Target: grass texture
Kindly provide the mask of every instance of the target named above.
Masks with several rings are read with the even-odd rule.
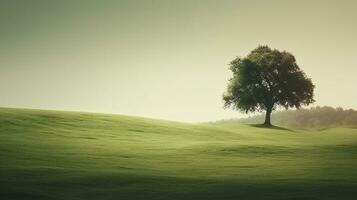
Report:
[[[98,200],[131,199],[135,200],[166,199],[202,200],[257,199],[357,199],[357,128],[305,129],[264,128],[257,126],[231,123],[219,124],[192,124],[116,115],[1,108],[0,113],[0,200],[32,199],[61,200]]]

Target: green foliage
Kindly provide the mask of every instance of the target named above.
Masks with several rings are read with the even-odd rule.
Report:
[[[267,199],[355,199],[357,183],[357,129],[347,128],[340,128],[324,130],[292,130],[257,128],[248,125],[234,124],[198,125],[156,120],[134,117],[83,113],[9,109],[0,109],[0,200],[39,199],[64,200],[70,199],[79,200],[112,200],[116,199],[131,200],[170,199],[174,200]]]
[[[280,106],[281,106],[287,109],[294,107],[299,108],[303,105],[308,105],[314,101],[313,96],[314,85],[312,83],[311,79],[307,78],[305,74],[296,63],[295,57],[290,53],[283,51],[273,50],[266,46],[260,46],[253,50],[247,57],[234,59],[230,64],[230,69],[233,73],[233,77],[229,81],[226,93],[223,96],[224,104],[226,108],[231,107],[246,112],[250,112],[266,110],[270,118],[270,112]]]

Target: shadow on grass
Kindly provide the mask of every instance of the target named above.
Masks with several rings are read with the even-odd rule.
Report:
[[[253,179],[247,180],[237,178],[236,180],[188,178],[158,176],[152,175],[102,173],[97,171],[83,173],[69,172],[60,175],[52,172],[25,170],[11,170],[1,175],[5,178],[0,180],[0,193],[3,200],[20,200],[24,199],[43,200],[49,199],[56,200],[69,199],[74,196],[79,200],[111,200],[115,198],[119,199],[152,200],[157,199],[184,200],[216,200],[223,199],[227,200],[246,199],[263,199],[268,200],[287,199],[312,199],[318,200],[331,199],[355,199],[357,192],[353,177],[349,177],[349,181],[338,183],[335,181],[320,179],[315,180],[303,179],[299,181],[283,176],[278,179],[266,179],[265,181]],[[58,195],[58,190],[62,191],[61,195]],[[20,186],[24,189],[19,191]]]
[[[248,124],[249,126],[259,128],[272,129],[279,130],[283,130],[287,131],[294,132],[293,130],[287,128],[271,125],[272,126],[267,126],[263,124]]]

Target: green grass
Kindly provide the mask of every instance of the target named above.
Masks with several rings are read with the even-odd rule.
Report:
[[[81,113],[0,108],[0,200],[15,199],[61,199],[65,200],[112,199],[170,199],[199,200],[220,199],[224,200],[233,199],[357,199],[357,129],[347,128],[338,128],[319,130],[309,130],[269,129],[240,124],[199,125],[124,116]]]

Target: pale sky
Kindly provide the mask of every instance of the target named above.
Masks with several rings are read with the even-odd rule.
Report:
[[[109,1],[99,0],[95,1],[7,0],[0,0],[0,107],[15,107],[95,112],[121,114],[190,122],[199,122],[245,116],[237,112],[223,109],[222,96],[231,73],[228,69],[228,63],[237,56],[244,56],[260,44],[287,51],[295,55],[300,68],[306,72],[316,86],[315,95],[316,105],[340,106],[357,109],[357,86],[356,82],[357,68],[357,1],[337,0],[333,1],[289,0],[234,1],[224,0],[175,0]]]

